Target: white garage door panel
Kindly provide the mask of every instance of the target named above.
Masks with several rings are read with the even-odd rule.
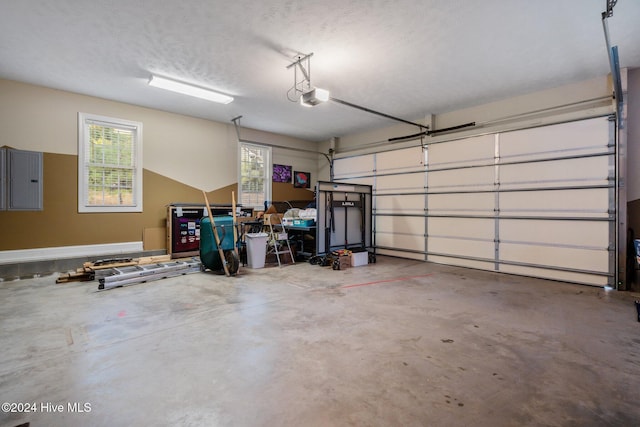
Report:
[[[408,195],[404,196],[400,195],[389,195],[387,196],[378,196],[376,199],[376,212],[379,213],[417,213],[422,215],[424,212],[424,195]]]
[[[536,268],[507,265],[500,265],[500,272],[527,276],[530,277],[536,277],[555,280],[586,284],[596,286],[607,286],[607,277],[564,271]]]
[[[528,164],[506,165],[500,167],[500,177],[501,187],[516,186],[520,188],[534,187],[539,188],[550,186],[575,185],[598,185],[607,183],[609,158],[605,157],[593,157],[589,158],[534,163]]]
[[[393,192],[424,192],[424,175],[421,173],[409,173],[411,174],[394,175],[378,176],[376,179],[376,194],[379,194]]]
[[[563,221],[541,220],[537,221],[527,220],[501,220],[499,233],[501,242],[510,243],[516,242],[529,243],[546,243],[552,245],[567,245],[606,250],[608,241],[609,225],[606,221],[597,222],[593,221]]]
[[[566,155],[596,153],[601,152],[606,148],[609,138],[609,124],[607,118],[597,118],[581,121],[510,132],[500,133],[500,153],[502,158],[512,160],[523,155],[530,159],[545,157],[549,157],[549,153],[543,156],[531,154],[536,153],[545,153],[562,152],[555,155]]]
[[[443,257],[430,255],[427,257],[427,261],[443,264],[477,269],[490,271],[494,269],[494,264],[486,262],[471,260]]]
[[[514,192],[505,192],[500,194],[500,210],[502,214],[537,215],[564,216],[571,216],[608,217],[609,189],[603,188],[601,189],[569,190]]]
[[[379,255],[384,255],[393,256],[401,258],[411,259],[423,261],[425,256],[422,254],[408,252],[388,250],[386,249],[377,249],[376,252]]]
[[[414,234],[419,235],[424,240],[424,234],[425,219],[422,217],[412,217],[390,216],[376,216],[375,222],[376,232],[393,233]]]
[[[428,244],[428,251],[431,252],[444,255],[453,255],[474,257],[478,258],[493,259],[495,254],[495,246],[493,241],[489,242],[460,239],[451,238],[429,237]]]
[[[420,236],[416,236],[399,234],[394,234],[382,233],[376,232],[376,245],[380,246],[417,251],[424,251],[425,245],[424,237]]]
[[[431,241],[431,236],[438,236],[455,237],[477,239],[484,239],[493,241],[495,228],[495,223],[493,219],[456,218],[436,218],[432,217],[428,219],[429,235]]]
[[[612,283],[613,261],[608,249],[613,238],[610,218],[613,192],[609,185],[614,174],[610,152],[611,124],[606,117],[428,144],[425,150],[419,146],[336,160],[334,164],[335,179],[347,183],[373,185],[376,253],[492,271],[497,271],[601,286]],[[508,265],[509,261],[529,266]]]
[[[486,135],[475,137],[442,143],[428,145],[429,168],[439,168],[465,165],[466,166],[474,164],[484,164],[489,161],[492,162],[494,157],[495,135]]]
[[[512,244],[500,243],[500,256],[501,260],[527,263],[583,270],[603,272],[608,272],[609,254],[605,251],[587,250],[559,247],[516,244]]]
[[[354,184],[369,185],[373,186],[374,181],[374,177],[360,177],[358,178],[346,178],[338,179],[336,178],[335,180],[345,184]]]
[[[401,171],[401,172],[414,171],[424,171],[426,167],[425,164],[425,153],[421,147],[415,147],[407,149],[399,150],[379,153],[376,155],[377,173],[383,174]]]
[[[493,189],[494,179],[495,174],[493,165],[492,167],[481,167],[469,169],[429,172],[428,177],[428,186],[430,191],[443,191],[468,190]]]
[[[493,193],[464,193],[462,194],[432,194],[428,195],[428,207],[430,213],[439,214],[453,214],[465,212],[475,214],[493,214],[495,205],[495,197]]]
[[[372,174],[374,169],[374,155],[362,155],[364,156],[351,157],[340,159],[334,159],[334,178],[337,179],[344,177],[349,177],[367,175]]]
[[[494,259],[496,246],[495,239],[499,241],[496,261],[500,271],[601,285],[607,283],[612,260],[609,253],[611,226],[610,222],[611,188],[594,188],[608,185],[613,172],[610,167],[611,157],[608,153],[610,125],[606,118],[596,119],[491,135],[473,147],[466,145],[471,141],[463,140],[430,145],[427,206],[429,215],[441,215],[449,218],[428,216],[428,253],[445,253],[462,257]],[[478,165],[489,163],[496,148],[501,159],[498,165],[437,172],[438,168]],[[457,265],[468,265],[470,261],[444,257],[435,258],[431,255],[427,258]],[[492,215],[497,206],[501,217],[484,220],[473,219],[473,215]],[[537,267],[506,266],[505,262],[532,264]],[[525,217],[568,218],[564,220],[532,220]],[[479,268],[495,269],[496,263],[480,263]],[[496,179],[500,187],[493,185]],[[507,217],[523,217],[514,220]],[[453,194],[433,194],[440,192]]]

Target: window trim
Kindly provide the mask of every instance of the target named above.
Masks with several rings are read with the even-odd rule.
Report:
[[[238,200],[241,204],[243,194],[242,189],[242,151],[243,147],[253,147],[265,150],[267,157],[265,171],[264,201],[271,201],[272,189],[272,184],[271,180],[273,163],[272,158],[272,147],[252,142],[238,141],[238,158],[237,162],[238,168],[238,179],[237,183],[238,191]],[[250,205],[252,206],[243,205],[243,207],[252,207],[257,210],[264,210],[264,203],[261,205]]]
[[[131,212],[143,212],[143,176],[142,159],[143,137],[143,124],[139,122],[87,113],[78,112],[78,213],[108,213]],[[111,125],[118,128],[130,129],[134,131],[135,144],[135,151],[134,166],[135,176],[133,182],[134,187],[133,194],[134,204],[130,206],[92,206],[85,203],[87,198],[88,188],[87,183],[88,177],[86,173],[85,162],[85,158],[87,154],[88,140],[89,136],[88,127],[91,124],[98,124],[107,126]]]

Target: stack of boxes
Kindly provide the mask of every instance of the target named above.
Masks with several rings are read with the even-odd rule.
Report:
[[[340,270],[351,267],[356,267],[366,265],[368,264],[369,253],[366,251],[354,252],[346,249],[342,249],[334,252],[333,251],[333,255],[337,257],[336,262],[334,269],[340,269]]]

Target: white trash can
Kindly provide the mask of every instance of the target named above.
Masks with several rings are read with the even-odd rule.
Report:
[[[267,233],[245,233],[247,253],[247,263],[249,268],[264,268],[266,255],[266,247],[268,235]]]

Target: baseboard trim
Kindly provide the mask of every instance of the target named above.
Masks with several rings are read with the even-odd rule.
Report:
[[[67,246],[19,250],[14,250],[0,251],[0,264],[9,264],[60,259],[65,258],[86,257],[90,257],[106,255],[113,255],[143,251],[143,241],[137,242],[127,242],[106,244],[90,245]]]

